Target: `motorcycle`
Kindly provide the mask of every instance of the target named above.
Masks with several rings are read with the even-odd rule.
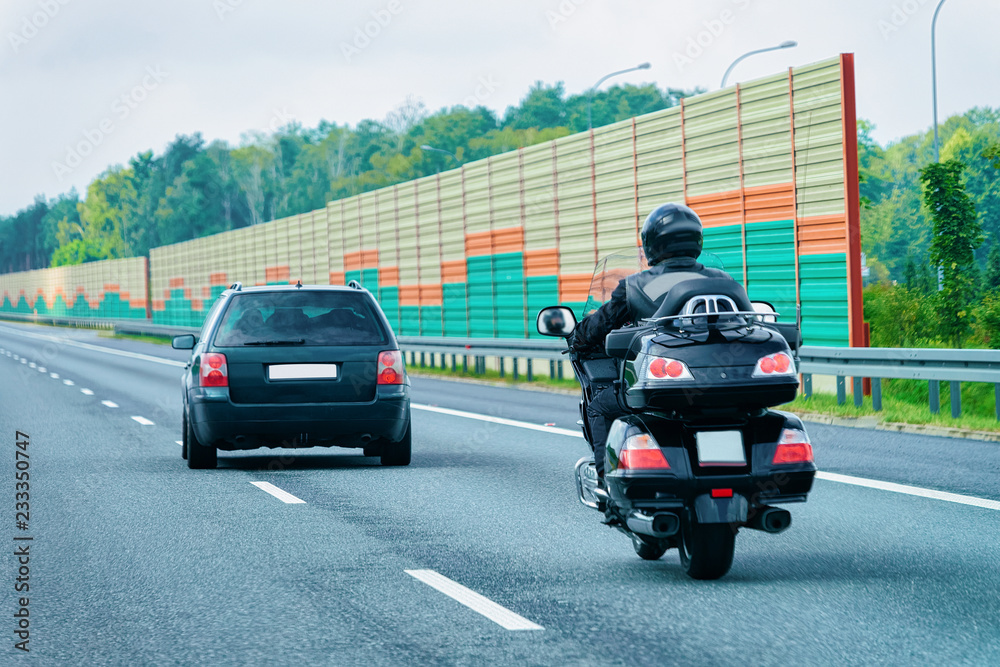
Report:
[[[745,528],[776,534],[792,524],[789,510],[776,506],[806,501],[816,471],[811,444],[801,419],[790,413],[772,409],[795,398],[798,385],[795,352],[801,343],[799,323],[778,322],[778,314],[768,302],[751,302],[741,284],[724,278],[701,278],[678,283],[665,297],[653,317],[608,333],[604,353],[582,356],[567,350],[582,391],[580,424],[588,442],[593,442],[585,408],[598,389],[611,385],[625,414],[611,425],[605,449],[604,484],[600,485],[592,457],[583,457],[576,465],[576,492],[581,503],[604,514],[604,522],[630,537],[636,554],[646,560],[657,560],[670,548],[678,548],[683,569],[691,578],[707,580],[725,576],[732,564],[738,530]],[[596,266],[586,311],[606,299],[621,278],[645,267],[640,256],[611,255]],[[569,338],[577,323],[572,309],[555,305],[538,312],[537,327],[540,334]],[[719,259],[705,252],[698,261],[721,268]]]

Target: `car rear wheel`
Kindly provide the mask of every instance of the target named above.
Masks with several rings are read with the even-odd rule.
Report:
[[[411,460],[411,426],[408,422],[404,437],[398,442],[386,442],[383,446],[381,456],[381,465],[386,466],[406,466],[410,464]]]
[[[217,467],[217,448],[206,446],[200,443],[196,436],[190,423],[188,421],[186,425],[187,455],[188,467],[191,469],[213,469]]]

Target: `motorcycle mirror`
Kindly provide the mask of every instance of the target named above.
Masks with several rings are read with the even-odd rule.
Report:
[[[754,311],[763,315],[762,321],[770,323],[773,323],[777,321],[777,314],[774,308],[770,303],[762,301],[754,301],[750,304],[754,307]]]
[[[543,335],[561,337],[565,338],[570,336],[575,328],[577,322],[572,309],[566,307],[556,306],[543,308],[538,314],[536,324],[538,332]]]

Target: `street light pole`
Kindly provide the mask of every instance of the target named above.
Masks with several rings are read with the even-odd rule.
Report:
[[[419,148],[426,151],[430,151],[442,153],[448,155],[454,159],[457,163],[461,164],[461,162],[457,156],[449,151],[433,147],[429,145],[423,145]]]
[[[611,78],[616,76],[634,71],[649,69],[652,65],[647,62],[634,67],[611,73],[600,78],[588,91],[588,130],[592,129],[592,104],[594,92],[602,83]]]
[[[931,36],[932,64],[932,86],[933,108],[934,144],[934,158],[935,162],[940,162],[939,149],[938,124],[937,97],[936,72],[936,42],[935,38],[936,26],[939,11],[946,0],[940,0],[932,17]]]
[[[791,48],[797,46],[797,41],[788,40],[776,46],[751,51],[741,56],[734,61],[725,72],[721,82],[720,88],[724,88],[727,80],[730,74],[736,65],[743,60],[753,55],[781,49]]]

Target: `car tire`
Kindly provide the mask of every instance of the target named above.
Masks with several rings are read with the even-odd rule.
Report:
[[[188,459],[188,424],[186,410],[182,414],[182,453],[181,451],[182,459]]]
[[[188,467],[191,469],[215,469],[217,466],[217,449],[212,447],[201,444],[194,432],[189,421],[186,428],[187,438],[187,455]]]
[[[408,421],[404,436],[399,442],[386,442],[383,446],[381,456],[381,466],[406,466],[410,464],[411,460],[411,426]]]

